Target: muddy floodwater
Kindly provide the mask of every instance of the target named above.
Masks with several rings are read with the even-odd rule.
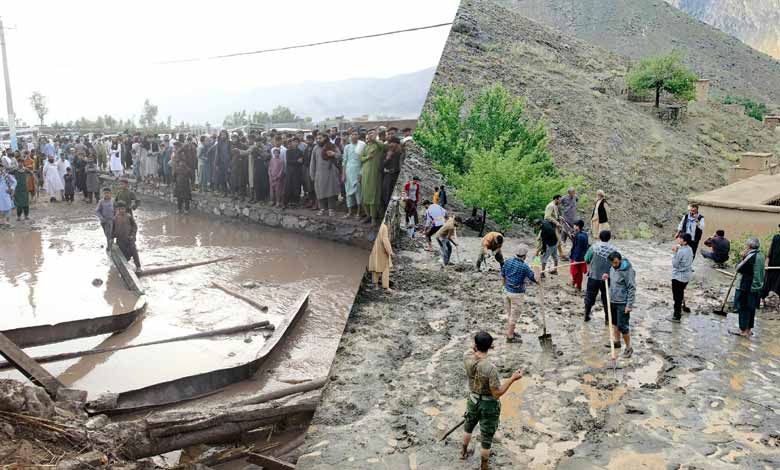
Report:
[[[291,304],[307,290],[311,290],[309,308],[285,343],[274,353],[258,381],[243,388],[249,392],[265,385],[275,386],[326,376],[367,261],[367,251],[284,231],[197,215],[176,215],[170,206],[144,201],[136,216],[139,228],[137,244],[144,268],[231,256],[231,260],[169,273],[140,278],[149,304],[145,316],[123,333],[82,339],[25,350],[33,356],[112,346],[123,346],[267,320],[275,324],[292,310]],[[31,211],[34,222],[0,232],[0,330],[122,313],[132,310],[137,296],[128,291],[105,251],[105,241],[92,206],[78,201],[72,205],[40,203]],[[44,367],[68,386],[87,390],[92,398],[103,392],[119,392],[202,372],[238,365],[253,360],[265,340],[261,329],[253,332],[137,348],[48,364]],[[214,280],[269,307],[266,313],[209,285]],[[0,376],[25,380],[16,371],[0,371]],[[97,278],[102,284],[92,285]]]

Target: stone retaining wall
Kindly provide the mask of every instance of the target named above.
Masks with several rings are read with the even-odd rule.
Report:
[[[351,219],[340,218],[344,214],[340,212],[334,217],[317,216],[315,211],[303,209],[282,209],[260,204],[249,204],[245,201],[236,201],[231,198],[220,196],[213,192],[203,193],[193,191],[191,205],[191,210],[216,216],[242,220],[305,234],[315,237],[352,245],[367,249],[371,248],[377,231],[370,226]],[[172,186],[140,183],[130,179],[131,189],[139,196],[151,197],[175,204]],[[114,177],[104,175],[100,176],[105,186],[113,186],[117,191],[118,181]],[[388,222],[398,224],[399,218],[388,217]],[[390,227],[390,233],[397,233],[397,227]]]

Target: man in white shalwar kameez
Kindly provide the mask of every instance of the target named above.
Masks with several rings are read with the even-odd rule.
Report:
[[[64,181],[60,176],[59,170],[57,165],[52,157],[50,157],[45,165],[43,170],[44,188],[49,198],[50,202],[56,201],[58,196],[62,199],[62,194],[64,190]]]

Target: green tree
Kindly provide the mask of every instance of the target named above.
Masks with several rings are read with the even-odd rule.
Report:
[[[558,172],[549,153],[546,129],[541,122],[533,122],[526,117],[523,99],[512,95],[499,84],[480,91],[467,111],[464,90],[457,88],[440,88],[435,90],[429,107],[423,112],[414,139],[455,188],[458,195],[466,204],[485,209],[495,221],[506,227],[518,219],[542,216],[545,207],[554,194],[562,192],[569,185],[580,185],[582,180]]]
[[[29,98],[31,105],[39,119],[41,125],[43,125],[45,116],[49,110],[47,106],[47,101],[46,97],[39,92],[35,90]]]
[[[437,168],[449,177],[463,173],[466,169],[465,155],[466,151],[465,124],[461,116],[461,111],[467,100],[462,89],[451,87],[433,89],[433,97],[428,108],[421,115],[413,138],[425,151],[426,156],[434,163]]]
[[[156,123],[156,119],[158,112],[158,107],[150,103],[149,99],[145,99],[143,106],[143,112],[141,117],[139,120],[140,125],[145,128],[150,128],[155,127]]]
[[[271,121],[279,123],[298,121],[302,119],[299,117],[288,108],[281,106],[277,106],[272,110],[271,115]]]
[[[695,98],[695,83],[697,79],[696,74],[682,64],[682,56],[677,52],[673,52],[668,55],[648,58],[644,59],[630,71],[627,80],[628,87],[633,91],[654,90],[655,94],[655,107],[658,108],[660,104],[660,96],[662,91],[666,91],[679,99],[688,101]]]
[[[562,194],[568,186],[578,186],[582,184],[581,178],[561,175],[557,170],[548,152],[529,151],[525,146],[520,145],[508,148],[505,144],[506,137],[501,139],[490,149],[469,149],[472,166],[467,173],[460,178],[457,193],[467,205],[482,207],[500,225],[505,229],[518,220],[541,217],[546,206],[555,194]]]

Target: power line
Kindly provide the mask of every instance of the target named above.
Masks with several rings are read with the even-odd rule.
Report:
[[[451,26],[452,22],[431,25],[391,31],[366,35],[324,41],[265,49],[241,52],[198,58],[178,59],[159,62],[155,62],[154,65],[162,65],[210,60],[214,60],[267,53],[318,46],[329,44],[354,41],[359,40],[424,30],[437,28],[447,26]]]

